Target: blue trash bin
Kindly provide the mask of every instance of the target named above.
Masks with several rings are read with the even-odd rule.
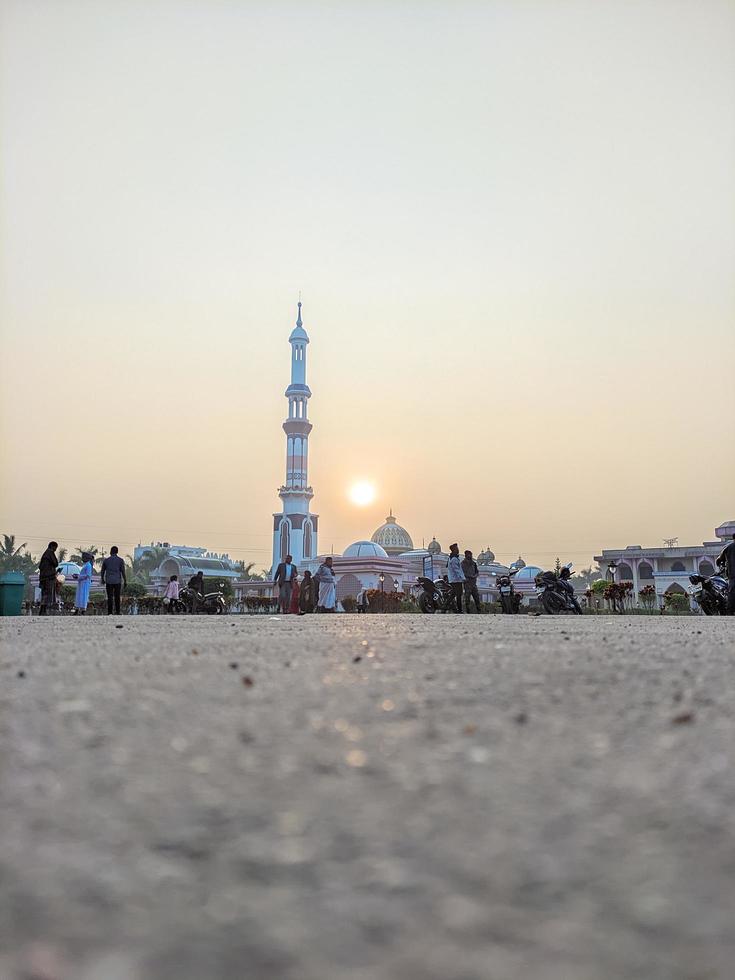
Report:
[[[25,576],[19,572],[5,572],[0,575],[0,616],[17,616],[22,614],[23,597],[25,588]]]

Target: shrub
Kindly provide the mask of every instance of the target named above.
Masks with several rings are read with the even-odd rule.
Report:
[[[349,595],[344,597],[341,601],[342,606],[345,613],[354,613],[357,607],[357,602],[355,597]]]
[[[665,609],[673,612],[680,613],[690,611],[690,599],[688,595],[684,593],[665,593]]]
[[[405,594],[401,592],[389,591],[382,591],[378,589],[373,589],[367,591],[369,606],[368,611],[371,613],[379,613],[383,612],[390,613],[399,612],[401,603],[405,598]]]

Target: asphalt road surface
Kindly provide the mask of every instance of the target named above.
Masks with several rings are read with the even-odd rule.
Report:
[[[0,980],[697,980],[731,980],[735,970],[735,620],[688,617],[435,617],[399,616],[22,618],[0,622]]]

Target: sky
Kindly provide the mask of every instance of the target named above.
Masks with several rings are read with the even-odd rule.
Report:
[[[298,292],[309,337],[310,471],[322,553],[371,535],[391,508],[417,544],[432,539],[551,566],[556,555],[584,566],[603,548],[712,540],[714,526],[735,516],[735,387],[735,3],[710,0],[435,2],[248,2],[233,0],[4,0],[0,6],[0,364],[0,528],[40,552],[50,537],[69,544],[131,547],[155,539],[202,546],[269,566],[272,519],[285,473],[285,391]],[[356,508],[347,493],[358,478],[375,484],[375,503]]]

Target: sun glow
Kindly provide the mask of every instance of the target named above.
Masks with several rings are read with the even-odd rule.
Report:
[[[349,489],[349,496],[352,502],[359,506],[366,506],[374,501],[376,494],[375,486],[368,481],[358,481]]]

